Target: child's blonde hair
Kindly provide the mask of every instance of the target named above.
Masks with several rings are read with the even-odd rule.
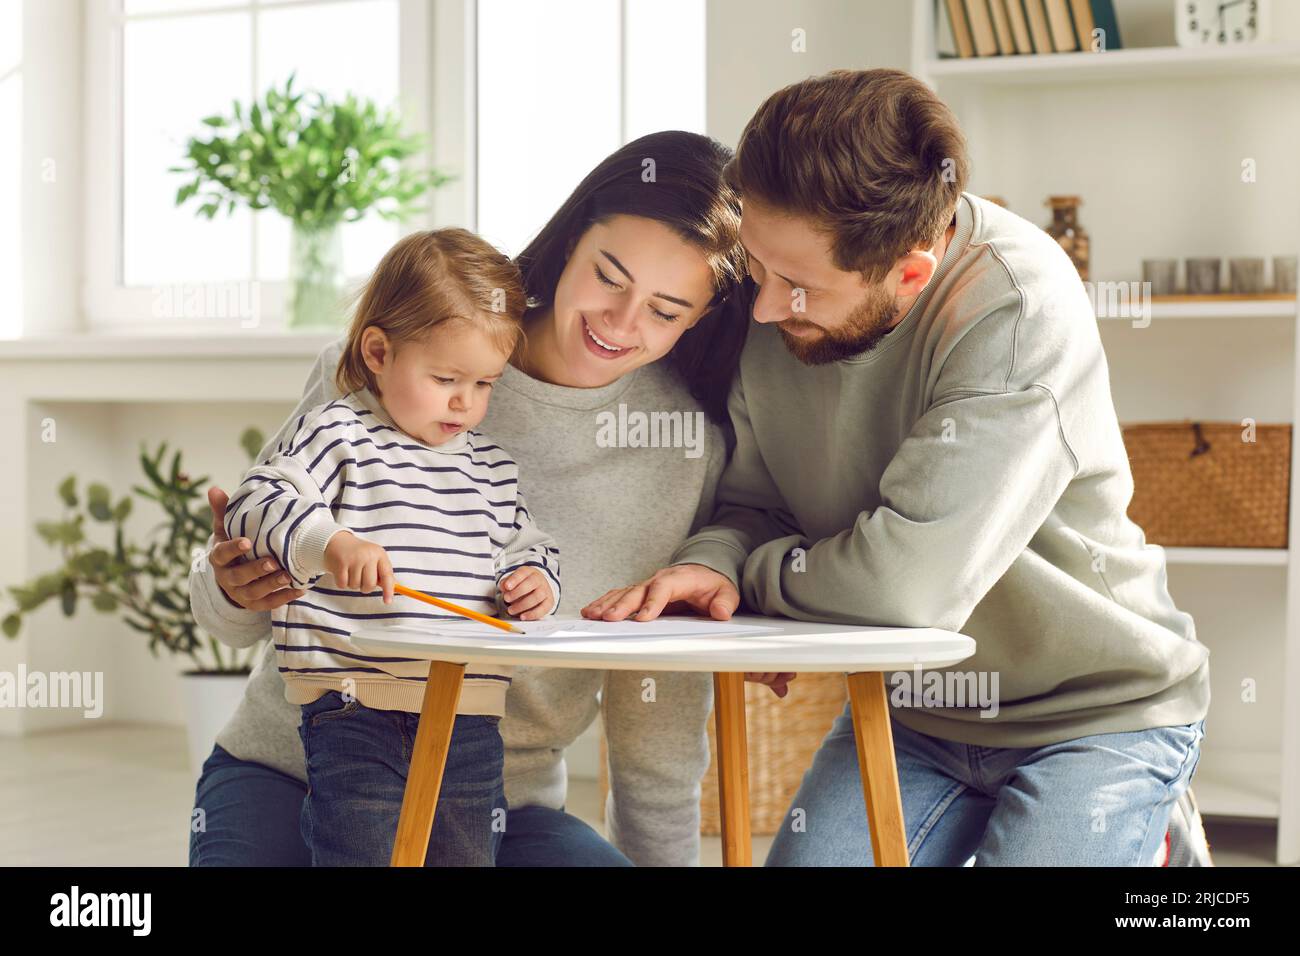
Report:
[[[413,233],[399,240],[382,258],[361,293],[335,377],[338,389],[345,394],[366,386],[378,397],[379,387],[363,358],[361,338],[371,325],[382,330],[396,349],[403,343],[422,338],[435,326],[449,320],[470,322],[492,337],[503,351],[511,353],[523,332],[521,322],[526,303],[519,271],[512,261],[489,243],[463,228],[446,228]]]

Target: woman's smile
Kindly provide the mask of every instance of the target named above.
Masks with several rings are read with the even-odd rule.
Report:
[[[579,316],[583,334],[583,339],[588,351],[600,358],[606,360],[616,359],[630,353],[634,350],[634,346],[619,346],[605,338],[596,335],[584,317]]]

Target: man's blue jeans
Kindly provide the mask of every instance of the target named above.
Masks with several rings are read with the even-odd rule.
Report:
[[[909,857],[916,866],[985,866],[1150,866],[1165,835],[1172,807],[1189,784],[1199,759],[1205,721],[1141,731],[1094,735],[1036,748],[991,748],[952,742],[913,732],[891,718]],[[869,866],[873,860],[850,708],[847,704],[818,750],[767,857],[766,866]]]

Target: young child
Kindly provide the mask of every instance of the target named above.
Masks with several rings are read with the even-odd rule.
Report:
[[[343,397],[310,410],[268,460],[251,469],[227,505],[226,530],[253,541],[252,558],[273,557],[306,595],[273,612],[273,632],[287,700],[301,705],[308,785],[301,825],[315,865],[389,865],[428,669],[427,661],[362,653],[349,638],[359,627],[460,618],[393,592],[394,580],[488,614],[498,614],[498,593],[507,612],[531,621],[553,613],[561,598],[556,542],[535,527],[518,486],[517,466],[507,452],[473,429],[486,413],[490,393],[521,333],[524,292],[515,266],[490,245],[463,229],[445,229],[408,235],[383,256],[359,303],[335,380]],[[428,865],[492,865],[504,818],[503,747],[498,729],[512,668],[474,666],[466,673],[427,858]]]

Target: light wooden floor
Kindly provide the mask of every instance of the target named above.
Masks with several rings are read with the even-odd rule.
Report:
[[[193,780],[186,764],[184,730],[170,726],[109,724],[86,729],[0,739],[0,866],[57,865],[80,866],[183,866],[187,864],[187,826],[193,799]],[[1272,866],[1276,831],[1272,825],[1208,821],[1206,825],[1216,863],[1220,866]],[[599,791],[595,780],[572,780],[567,809],[603,832],[599,817]],[[702,841],[701,865],[721,866],[720,840],[706,836]],[[766,857],[772,838],[756,836],[752,853],[757,865]]]

